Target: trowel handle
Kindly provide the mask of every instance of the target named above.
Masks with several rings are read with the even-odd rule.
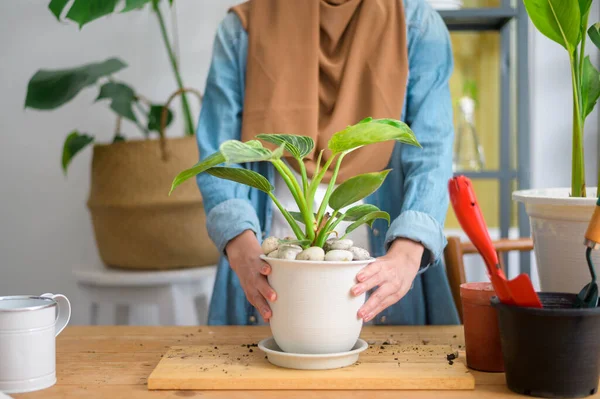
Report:
[[[588,226],[585,236],[586,241],[585,242],[586,245],[594,249],[600,249],[600,197],[596,204],[596,206],[592,218]]]

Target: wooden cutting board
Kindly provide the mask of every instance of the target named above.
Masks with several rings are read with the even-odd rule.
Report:
[[[307,389],[331,390],[340,389],[381,390],[385,389],[412,390],[474,390],[474,379],[462,361],[449,361],[447,356],[456,352],[448,345],[387,345],[370,345],[368,349],[361,353],[358,362],[345,368],[330,370],[296,370],[281,368],[270,364],[261,350],[252,345],[186,346],[176,346],[170,348],[148,378],[148,390],[246,390],[259,389],[263,390],[282,389],[302,390]]]

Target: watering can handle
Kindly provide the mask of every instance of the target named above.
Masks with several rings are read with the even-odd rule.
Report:
[[[594,212],[587,229],[585,236],[585,245],[593,249],[600,249],[600,197],[596,204]]]

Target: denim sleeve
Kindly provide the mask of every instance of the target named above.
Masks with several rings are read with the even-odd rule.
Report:
[[[227,140],[241,138],[241,120],[243,104],[243,89],[245,68],[241,65],[246,59],[243,53],[248,48],[242,45],[246,35],[237,16],[230,12],[224,19],[218,28],[214,42],[212,59],[209,71],[198,125],[197,138],[201,160],[218,151],[220,144]],[[230,240],[246,230],[252,230],[255,234],[260,235],[260,226],[258,216],[249,199],[249,187],[232,181],[220,179],[205,173],[197,175],[197,182],[202,196],[207,218],[207,230],[210,237],[220,252],[224,253],[225,247]],[[227,165],[231,167],[244,167],[241,165]]]
[[[421,7],[422,16],[420,24],[408,27],[413,31],[409,36],[409,74],[405,120],[414,132],[422,148],[407,145],[403,145],[401,149],[404,197],[400,215],[392,223],[386,237],[386,248],[396,238],[403,237],[419,242],[426,248],[421,267],[426,266],[439,259],[447,242],[443,230],[443,226],[449,202],[447,187],[447,182],[452,175],[452,149],[454,134],[451,98],[449,88],[449,80],[453,67],[453,59],[449,33],[440,15],[429,7]]]

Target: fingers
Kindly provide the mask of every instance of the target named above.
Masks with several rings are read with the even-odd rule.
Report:
[[[366,311],[366,315],[363,319],[364,322],[367,322],[373,319],[381,312],[385,309],[399,301],[404,295],[399,292],[396,292],[390,295],[389,295],[382,300],[376,305],[375,305],[374,309]]]
[[[360,295],[364,293],[382,283],[383,276],[379,273],[374,275],[365,281],[355,285],[352,289],[352,293],[356,296]]]
[[[271,302],[274,302],[276,299],[276,295],[275,291],[270,287],[266,278],[262,277],[259,277],[257,283],[256,282],[256,287],[262,296],[266,299]]]
[[[271,268],[269,264],[261,260],[262,266],[260,269],[260,274],[263,274],[261,275],[266,276],[270,274],[271,272]]]
[[[362,318],[366,322],[372,319],[385,308],[398,301],[401,297],[395,285],[388,283],[382,285],[372,294],[364,305],[358,310],[358,317]],[[384,307],[380,309],[384,304]]]
[[[265,321],[268,322],[272,315],[271,309],[270,308],[262,294],[256,289],[253,294],[247,295],[248,299],[253,306],[257,309]]]
[[[357,274],[357,278],[358,282],[363,282],[375,275],[379,273],[381,269],[382,264],[381,266],[382,261],[378,260],[372,263],[371,263],[364,268]]]

